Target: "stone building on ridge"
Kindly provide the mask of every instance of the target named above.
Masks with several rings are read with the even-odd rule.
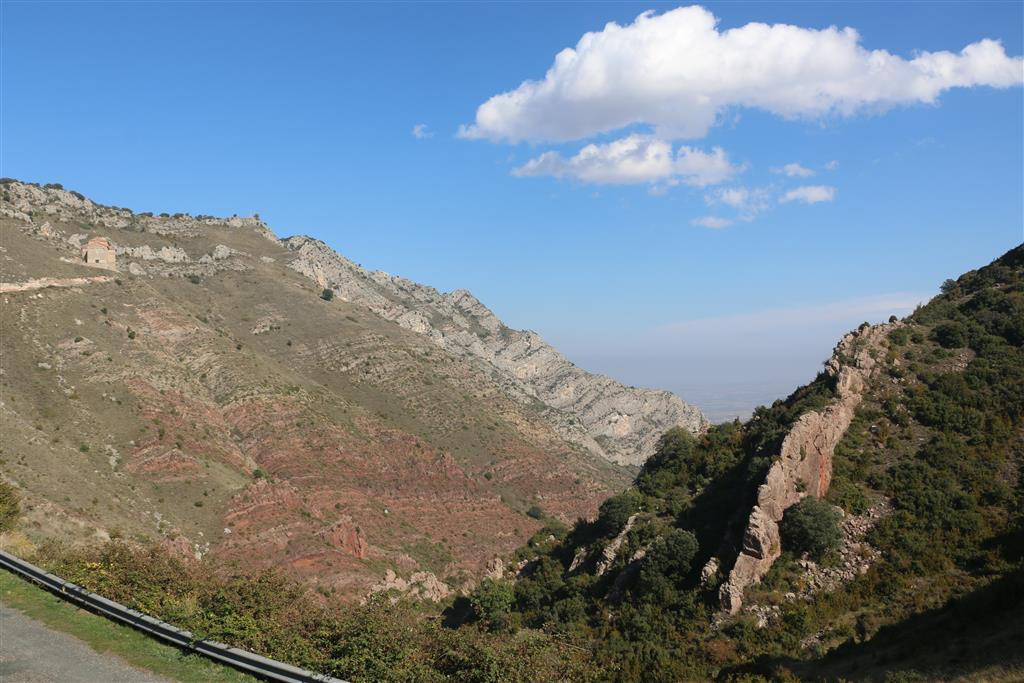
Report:
[[[116,254],[113,246],[107,238],[98,236],[90,239],[81,250],[82,260],[89,266],[111,270],[116,270]]]

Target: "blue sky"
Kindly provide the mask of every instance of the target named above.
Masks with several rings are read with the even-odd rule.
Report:
[[[811,377],[840,334],[863,319],[880,320],[932,295],[942,279],[987,262],[1024,239],[1024,103],[1019,75],[1024,11],[1023,3],[706,3],[703,10],[668,13],[679,5],[654,3],[473,4],[221,3],[20,3],[2,3],[0,174],[33,181],[61,183],[106,203],[153,211],[261,215],[281,235],[304,233],[318,237],[367,267],[404,275],[445,290],[467,287],[512,326],[537,330],[582,365],[632,383],[670,388],[700,404],[734,392],[739,404],[768,400]],[[564,48],[576,48],[577,62],[555,75],[551,91],[520,90],[516,107],[485,102],[544,76]],[[753,22],[792,25],[790,32],[746,33],[724,34]],[[859,61],[875,49],[891,56],[878,73]],[[965,47],[986,39],[1000,41],[999,49],[960,55]],[[927,53],[942,51],[956,62],[944,71]],[[803,55],[803,72],[790,70],[791,54]],[[858,36],[819,30],[852,26]],[[587,31],[600,33],[586,45],[576,46]]]

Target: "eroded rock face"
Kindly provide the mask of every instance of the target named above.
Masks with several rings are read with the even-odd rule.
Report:
[[[484,574],[484,578],[488,578],[494,580],[502,580],[505,576],[505,566],[503,561],[500,557],[496,557],[486,564]]]
[[[299,235],[282,241],[297,254],[289,266],[323,286],[332,289],[337,298],[366,306],[379,315],[427,337],[452,355],[480,360],[524,403],[538,400],[549,408],[549,419],[564,438],[582,446],[598,456],[620,464],[641,464],[654,452],[658,438],[668,429],[680,425],[697,434],[709,425],[699,408],[687,404],[670,392],[623,386],[606,376],[589,373],[578,368],[534,332],[509,329],[466,289],[445,293],[400,277],[366,270],[338,254],[322,242]]]
[[[3,184],[6,195],[3,206],[0,206],[0,215],[16,219],[31,224],[39,214],[55,220],[82,221],[98,228],[122,228],[133,227],[141,231],[159,235],[196,236],[207,226],[214,226],[253,230],[264,237],[276,242],[277,238],[257,216],[221,218],[209,216],[194,216],[183,213],[155,216],[150,213],[136,213],[128,209],[98,204],[76,192],[65,190],[57,186],[42,186],[15,181],[8,181]],[[38,229],[43,233],[48,220]]]
[[[822,410],[808,412],[799,418],[783,441],[780,455],[771,466],[764,482],[758,489],[757,502],[750,514],[740,553],[726,583],[722,585],[719,596],[722,607],[730,613],[736,613],[741,608],[743,592],[749,586],[760,582],[781,553],[778,525],[786,509],[809,494],[821,498],[827,492],[831,479],[834,448],[847,430],[862,399],[867,381],[875,369],[876,363],[872,353],[882,350],[888,332],[899,323],[889,325],[871,326],[846,335],[826,365],[826,371],[837,378],[837,400]]]
[[[38,278],[23,282],[8,282],[0,283],[0,293],[9,293],[30,291],[49,288],[63,288],[78,287],[95,283],[113,282],[113,276],[97,276],[95,277],[63,278]]]
[[[123,247],[119,246],[116,248],[117,254],[140,259],[147,261],[157,260],[169,263],[184,263],[190,260],[188,255],[184,250],[180,248],[164,246],[157,250],[152,249],[149,245],[144,245],[140,247]]]
[[[437,602],[449,597],[453,592],[450,586],[441,581],[432,572],[415,572],[407,580],[399,576],[389,568],[382,582],[375,585],[370,589],[370,594],[393,592],[399,594],[391,596],[391,602],[396,603],[402,595],[413,599]]]

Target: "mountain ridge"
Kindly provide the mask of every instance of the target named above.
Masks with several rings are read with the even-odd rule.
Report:
[[[39,186],[9,179],[4,186],[11,205],[0,208],[0,214],[31,223],[33,212],[60,218],[87,217],[94,226],[122,230],[143,220],[140,230],[168,236],[194,236],[199,230],[214,225],[251,229],[264,237],[288,248],[296,257],[287,265],[324,288],[330,288],[344,301],[361,305],[409,330],[424,335],[450,354],[477,359],[502,375],[502,385],[521,400],[538,400],[549,408],[548,418],[563,438],[614,464],[638,466],[653,453],[659,436],[670,427],[681,426],[700,434],[710,423],[701,411],[667,390],[628,387],[603,374],[587,372],[571,362],[533,331],[510,329],[468,290],[460,288],[446,293],[408,279],[362,268],[318,239],[301,234],[280,238],[257,216],[221,218],[180,214],[158,216],[95,203],[85,196],[56,185]],[[137,248],[118,247],[120,255],[174,261],[185,257],[174,250],[148,254]]]

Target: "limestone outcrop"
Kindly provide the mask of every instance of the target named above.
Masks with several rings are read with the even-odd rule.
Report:
[[[439,579],[431,572],[422,571],[413,573],[408,579],[403,578],[390,569],[386,573],[383,580],[370,588],[369,595],[380,593],[394,593],[390,599],[392,604],[397,603],[403,596],[416,600],[423,600],[438,602],[453,594],[453,589]]]
[[[876,367],[875,355],[883,348],[888,333],[896,324],[868,326],[845,336],[826,365],[826,371],[837,380],[837,399],[822,410],[805,413],[798,419],[782,442],[781,451],[757,492],[757,501],[750,514],[739,554],[726,582],[721,586],[719,596],[722,607],[732,614],[741,608],[744,589],[762,579],[782,552],[778,526],[786,509],[809,494],[821,498],[827,491],[831,481],[833,451],[851,423],[857,406],[861,403],[867,382]]]
[[[300,236],[282,240],[297,255],[289,266],[315,281],[319,287],[331,288],[338,299],[363,305],[381,316],[425,336],[452,355],[483,361],[485,369],[496,376],[521,402],[540,401],[548,410],[548,417],[562,436],[603,458],[621,464],[639,465],[653,453],[659,438],[666,430],[679,425],[699,434],[709,423],[699,409],[687,404],[671,392],[627,387],[603,375],[589,373],[577,367],[534,332],[510,329],[466,289],[445,293],[400,277],[368,271],[340,255],[318,240]]]
[[[6,282],[0,283],[0,294],[31,291],[49,288],[64,288],[79,287],[95,283],[111,282],[114,278],[110,276],[96,276],[94,277],[64,278],[42,278],[34,279],[24,282]]]
[[[58,185],[43,186],[6,179],[2,185],[3,197],[0,214],[29,224],[40,224],[38,231],[45,234],[50,228],[49,221],[81,222],[97,228],[122,229],[167,236],[195,237],[211,226],[253,231],[274,242],[278,239],[258,216],[221,218],[210,216],[195,216],[184,213],[154,215],[150,213],[137,213],[125,208],[102,205],[94,202],[75,191],[69,191]]]
[[[168,263],[185,263],[190,260],[188,255],[183,249],[176,247],[163,246],[159,249],[155,250],[148,245],[143,245],[139,247],[126,247],[120,246],[116,247],[117,254],[149,261],[159,260]]]

